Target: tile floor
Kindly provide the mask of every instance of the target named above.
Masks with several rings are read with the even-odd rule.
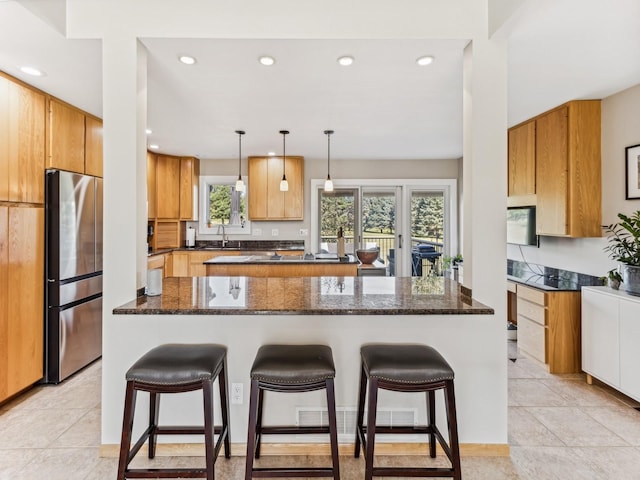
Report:
[[[464,457],[462,461],[464,480],[486,480],[521,479],[532,480],[565,479],[640,479],[640,411],[636,410],[640,405],[604,387],[586,385],[583,375],[550,375],[533,362],[516,354],[514,342],[510,342],[508,365],[509,379],[509,430],[510,458]],[[0,480],[33,480],[45,478],[49,480],[115,480],[117,459],[98,457],[100,438],[100,387],[101,363],[97,362],[59,386],[39,386],[0,408]],[[244,457],[234,457],[229,460],[220,459],[216,467],[217,479],[238,480],[243,479]],[[341,456],[341,473],[344,480],[363,479],[363,460]],[[165,458],[154,459],[154,466],[201,464],[201,458]],[[403,458],[387,457],[380,462],[401,462]],[[313,457],[310,461],[321,462],[322,458]],[[265,462],[279,460],[266,457]],[[149,462],[142,457],[140,464]]]

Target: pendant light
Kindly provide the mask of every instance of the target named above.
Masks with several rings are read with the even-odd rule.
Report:
[[[288,188],[288,183],[286,177],[286,147],[285,142],[286,136],[290,132],[282,129],[279,133],[283,135],[283,175],[282,179],[280,183],[280,191],[288,191],[289,187]]]
[[[246,132],[241,130],[236,130],[235,133],[238,134],[239,140],[239,144],[238,167],[238,178],[236,182],[235,187],[236,191],[241,192],[245,192],[245,185],[242,179],[241,172],[241,161],[242,157],[241,150],[241,142],[242,136]]]
[[[330,176],[330,136],[335,132],[332,130],[325,130],[324,133],[327,137],[328,146],[327,161],[327,177],[324,186],[324,191],[328,192],[332,192],[334,190],[333,183]]]

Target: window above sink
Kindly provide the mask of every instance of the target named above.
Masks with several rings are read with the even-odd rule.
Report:
[[[198,230],[200,234],[215,235],[251,235],[251,223],[247,218],[247,209],[248,203],[247,192],[238,192],[235,188],[237,177],[229,176],[200,176],[200,207],[199,226]]]

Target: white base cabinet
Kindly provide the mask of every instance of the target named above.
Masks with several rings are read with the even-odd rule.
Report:
[[[613,387],[640,402],[640,376],[637,371],[640,360],[640,298],[605,287],[583,287],[582,292],[582,368],[584,372]]]

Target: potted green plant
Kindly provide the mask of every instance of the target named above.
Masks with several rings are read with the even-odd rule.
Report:
[[[610,258],[621,263],[621,276],[625,291],[633,295],[640,295],[640,211],[637,211],[629,216],[622,213],[618,213],[619,222],[606,226],[605,231],[608,235],[608,244],[604,250],[608,252]]]
[[[617,269],[612,269],[607,272],[607,276],[602,278],[607,281],[608,286],[615,290],[618,290],[621,283],[623,283],[623,279],[621,275]]]

